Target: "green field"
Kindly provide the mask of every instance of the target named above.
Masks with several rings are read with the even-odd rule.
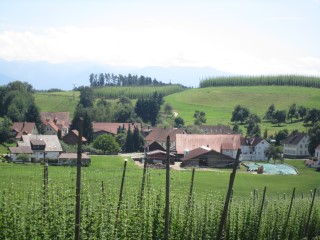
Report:
[[[76,107],[79,101],[80,92],[76,91],[70,91],[66,92],[62,92],[42,93],[38,93],[34,94],[36,104],[40,109],[41,112],[68,112],[70,113],[70,117],[72,118]]]
[[[294,103],[310,108],[315,108],[320,105],[320,89],[299,87],[281,86],[254,86],[250,87],[214,87],[190,89],[169,95],[165,97],[165,101],[170,104],[173,108],[185,121],[186,125],[193,125],[193,114],[195,110],[205,111],[207,118],[207,124],[232,124],[230,121],[232,112],[235,106],[239,104],[248,108],[252,113],[256,113],[262,118],[270,105],[274,103],[277,110],[284,110],[288,111],[290,105]],[[40,107],[41,111],[68,111],[72,117],[79,100],[79,92],[71,92],[43,93],[35,93],[36,104]],[[262,133],[267,128],[269,135],[282,129],[286,128],[290,131],[297,129],[306,133],[307,128],[303,126],[303,122],[294,120],[293,123],[289,121],[279,127],[268,122],[261,122]],[[134,91],[140,90],[141,94],[146,90],[138,88]],[[125,93],[118,91],[118,97]],[[109,100],[113,105],[115,100]],[[128,87],[122,91],[128,91]],[[107,89],[101,89],[103,93]],[[150,86],[148,91],[153,89]],[[117,90],[112,92],[116,94]],[[133,103],[136,101],[133,98]]]
[[[230,121],[234,107],[239,104],[248,108],[252,113],[256,113],[262,118],[270,105],[274,103],[277,110],[284,110],[288,111],[290,105],[294,103],[310,108],[317,108],[320,104],[320,89],[298,87],[278,86],[257,86],[253,87],[215,87],[196,89],[191,89],[165,97],[165,100],[172,105],[173,109],[184,119],[187,125],[193,125],[193,114],[195,110],[205,111],[207,118],[207,124],[231,124]],[[303,126],[302,122],[292,123],[292,125],[289,121],[285,124],[282,124],[281,127],[264,122],[261,124],[262,132],[266,129],[268,129],[269,134],[284,128],[291,130],[296,129],[306,132],[307,129]]]
[[[265,185],[268,190],[268,196],[274,197],[284,193],[290,195],[294,186],[299,194],[306,193],[313,189],[320,187],[319,177],[319,173],[313,169],[305,167],[302,160],[287,160],[284,162],[295,167],[299,170],[299,175],[259,175],[246,173],[242,166],[236,177],[234,189],[234,195],[238,197],[249,197],[253,189],[258,189],[262,190]],[[86,184],[95,185],[94,189],[99,189],[102,180],[107,187],[116,190],[120,185],[123,163],[123,157],[98,157],[92,156],[92,165],[88,168],[83,168],[83,177]],[[10,184],[17,184],[21,190],[27,189],[31,186],[40,187],[42,183],[43,166],[31,164],[18,164],[0,163],[0,189]],[[211,193],[224,195],[226,191],[231,170],[225,169],[217,171],[196,171],[194,190],[198,195],[203,197]],[[191,170],[175,171],[173,169],[171,179],[172,191],[181,194],[188,194],[191,177]],[[49,170],[50,180],[55,183],[61,183],[69,185],[74,183],[76,169],[73,167],[56,167],[52,166]],[[139,189],[142,176],[142,169],[138,167],[130,160],[128,163],[127,181],[126,183],[127,189]],[[151,184],[156,189],[164,189],[165,183],[165,170],[150,169]]]

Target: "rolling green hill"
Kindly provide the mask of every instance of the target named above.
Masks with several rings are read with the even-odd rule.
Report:
[[[36,104],[40,109],[41,112],[70,112],[70,117],[72,118],[76,107],[79,101],[80,92],[76,91],[69,91],[67,92],[62,92],[42,93],[38,93],[34,94]]]
[[[252,113],[256,113],[262,118],[270,105],[275,104],[276,110],[284,110],[288,111],[290,105],[294,103],[310,108],[315,107],[317,108],[320,104],[320,89],[299,87],[279,86],[254,86],[252,87],[212,87],[196,89],[191,89],[165,97],[165,100],[172,105],[173,109],[184,119],[186,124],[193,124],[193,114],[195,110],[205,111],[207,118],[207,124],[231,124],[230,121],[232,112],[235,106],[239,104],[248,108]],[[290,130],[297,129],[301,131],[306,131],[307,129],[303,126],[302,122],[298,122],[282,124],[281,127],[276,126],[269,123],[263,122],[261,123],[262,131],[268,129],[269,134],[280,130],[281,129],[286,128]]]
[[[230,120],[233,109],[238,104],[247,107],[252,113],[256,113],[262,118],[270,105],[274,103],[277,110],[284,110],[288,111],[290,105],[294,103],[310,108],[317,108],[320,104],[320,89],[288,86],[245,86],[241,87],[238,86],[234,87],[213,87],[190,89],[169,95],[165,97],[166,102],[172,105],[174,111],[185,120],[186,125],[193,125],[193,114],[195,110],[205,111],[207,118],[207,124],[231,124]],[[35,101],[42,111],[69,111],[72,118],[76,106],[79,101],[79,92],[71,92],[39,93],[35,93]],[[302,121],[287,122],[279,127],[268,122],[261,122],[262,133],[267,128],[269,135],[286,127],[289,130],[297,129],[305,132],[308,130],[303,125]]]

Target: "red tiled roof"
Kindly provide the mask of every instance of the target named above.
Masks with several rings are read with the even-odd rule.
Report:
[[[133,131],[134,127],[138,127],[139,131],[141,131],[141,124],[139,123],[133,123],[135,124],[129,123],[122,123],[104,122],[94,122],[92,123],[93,127],[93,131],[94,133],[102,131],[104,131],[115,135],[116,134],[119,127],[120,126],[121,128],[124,124],[124,126],[127,132],[128,129],[130,124],[131,131]]]
[[[205,146],[214,150],[218,152],[222,149],[230,149],[235,150],[240,148],[240,139],[241,135],[239,134],[222,134],[212,135],[190,134],[177,134],[176,137],[176,150],[178,154],[183,154],[186,149],[191,150],[198,148],[202,146]],[[227,147],[228,148],[223,148],[223,147]]]
[[[182,134],[186,131],[182,128],[170,128],[166,129],[162,128],[152,128],[150,133],[145,137],[145,141],[148,142],[155,142],[153,141],[161,142],[165,142],[167,137],[170,136],[170,141],[176,141],[176,135],[178,134]]]
[[[40,113],[41,117],[41,120],[44,125],[46,125],[50,124],[52,128],[54,128],[55,131],[61,130],[63,127],[68,128],[70,124],[70,116],[69,112],[42,112]],[[56,125],[55,126],[55,127],[52,126]]]

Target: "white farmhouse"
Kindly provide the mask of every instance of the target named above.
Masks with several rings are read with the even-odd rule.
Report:
[[[22,141],[18,141],[18,147],[10,148],[11,155],[11,159],[16,162],[18,154],[31,154],[31,161],[35,162],[39,162],[45,158],[48,159],[57,159],[62,151],[62,148],[59,141],[58,137],[55,135],[22,135]]]
[[[293,131],[286,139],[282,141],[284,157],[291,158],[302,158],[309,157],[308,146],[309,141],[309,137],[308,135],[304,133],[300,133],[296,131]]]
[[[258,137],[254,138],[243,138],[242,136],[241,141],[241,152],[240,159],[241,161],[248,160],[254,160],[263,161],[267,160],[265,153],[266,150],[269,146],[270,145],[267,140]]]

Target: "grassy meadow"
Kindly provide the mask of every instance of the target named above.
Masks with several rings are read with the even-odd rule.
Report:
[[[69,91],[65,92],[61,92],[41,93],[35,93],[34,95],[36,104],[40,109],[41,112],[68,112],[70,113],[70,117],[72,118],[76,107],[79,101],[80,92],[78,91]]]
[[[318,107],[320,103],[320,89],[299,87],[279,86],[255,86],[251,87],[214,87],[191,89],[165,97],[166,102],[170,103],[175,111],[184,119],[187,125],[192,125],[194,120],[193,118],[193,114],[195,110],[205,111],[208,125],[213,124],[231,124],[230,120],[234,107],[239,104],[248,108],[252,113],[256,113],[262,118],[270,105],[275,104],[276,110],[284,110],[288,111],[290,105],[294,103],[310,108]],[[281,129],[286,128],[290,130],[297,129],[306,132],[306,129],[301,121],[296,121],[295,118],[293,123],[287,122],[279,127],[263,121],[261,124],[262,132],[267,128],[269,134],[273,133]]]
[[[235,106],[239,104],[248,108],[252,113],[256,113],[262,118],[270,105],[275,104],[276,110],[284,110],[288,111],[290,105],[294,103],[310,108],[316,107],[320,105],[320,89],[313,88],[286,86],[244,86],[242,87],[236,86],[234,87],[213,87],[190,89],[170,94],[165,97],[165,101],[170,104],[175,112],[184,119],[186,125],[192,125],[194,120],[193,115],[195,110],[205,111],[207,119],[207,124],[232,124],[230,121],[232,112]],[[72,119],[75,108],[79,101],[79,92],[67,91],[69,92],[41,93],[35,93],[36,104],[40,107],[41,111],[69,111]],[[292,124],[288,119],[286,123],[278,126],[262,120],[261,126],[262,132],[267,128],[269,135],[286,128],[290,131],[297,129],[300,131],[307,132],[307,128],[303,124],[301,120],[294,119]],[[124,87],[121,92],[118,88],[118,90],[111,88],[102,88],[95,91],[101,91],[100,98],[104,92],[106,98],[110,94],[115,94],[119,97],[128,94],[143,94],[149,93],[156,88],[151,87],[143,88],[130,88]],[[114,105],[115,103],[115,95],[109,101]],[[164,88],[163,91],[175,90],[172,86],[172,90]],[[137,99],[132,99],[133,105]],[[96,96],[99,96],[98,92],[96,92]],[[160,90],[161,87],[155,87]]]
[[[287,160],[284,162],[295,167],[299,170],[299,175],[260,175],[247,173],[243,166],[237,173],[234,189],[234,196],[244,198],[249,198],[254,188],[261,190],[266,186],[267,188],[267,195],[271,197],[276,197],[283,194],[290,195],[293,187],[296,187],[298,195],[320,187],[319,178],[319,173],[312,169],[305,167],[302,160]],[[83,168],[83,183],[91,189],[90,191],[100,191],[102,180],[106,188],[116,192],[120,186],[124,158],[119,156],[92,156],[92,165],[87,168]],[[31,188],[37,188],[42,186],[43,172],[43,165],[35,164],[20,164],[0,163],[0,190],[11,184],[17,185],[21,191]],[[225,195],[227,188],[231,169],[224,169],[213,171],[196,170],[194,188],[195,193],[202,198],[212,194]],[[66,185],[71,188],[75,183],[76,171],[76,167],[61,167],[51,166],[49,169],[49,182],[59,185]],[[171,189],[174,194],[184,195],[188,193],[191,179],[191,170],[171,170]],[[125,190],[139,190],[142,177],[142,169],[135,165],[130,158],[127,167]],[[154,189],[164,190],[165,184],[165,170],[153,169],[149,169],[150,183]]]

